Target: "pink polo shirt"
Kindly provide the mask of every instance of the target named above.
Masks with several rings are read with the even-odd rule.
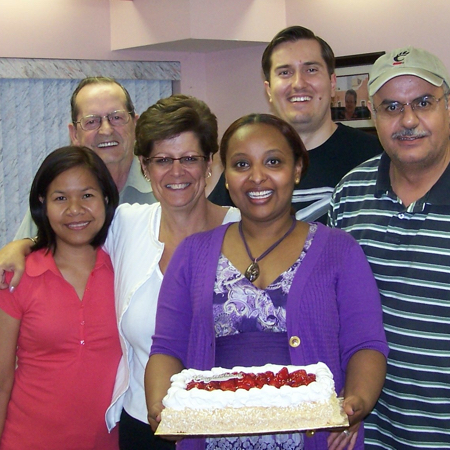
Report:
[[[78,297],[73,287],[63,279],[50,253],[41,250],[31,254],[26,260],[26,271],[20,284],[12,294],[7,290],[0,290],[0,308],[11,316],[21,320],[17,351],[18,363],[4,430],[0,445],[1,450],[88,450],[118,450],[117,432],[107,433],[104,416],[112,395],[116,372],[121,354],[115,315],[113,284],[113,270],[109,257],[102,250],[98,250],[96,263],[88,281],[82,301]]]

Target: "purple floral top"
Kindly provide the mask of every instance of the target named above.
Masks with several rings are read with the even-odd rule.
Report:
[[[281,274],[268,286],[264,290],[256,287],[239,272],[225,256],[221,254],[218,264],[214,289],[213,308],[216,338],[258,331],[281,333],[287,331],[286,322],[286,306],[287,296],[296,272],[299,268],[311,244],[317,229],[317,224],[311,223],[303,249],[299,257],[290,268]],[[275,448],[288,450],[303,449],[303,433],[284,433],[283,434],[252,436],[243,436],[207,439],[206,449],[251,449],[255,448],[266,449],[271,449]]]

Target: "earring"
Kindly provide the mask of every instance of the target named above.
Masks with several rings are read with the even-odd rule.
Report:
[[[229,189],[229,187],[228,182],[225,182],[225,186],[228,191]]]
[[[148,177],[146,173],[144,173],[144,177],[146,181],[150,182],[151,181],[149,177]]]
[[[210,178],[212,175],[211,171],[209,171],[206,176],[206,178]]]
[[[298,184],[300,181],[300,177],[296,177],[295,180],[295,184]]]

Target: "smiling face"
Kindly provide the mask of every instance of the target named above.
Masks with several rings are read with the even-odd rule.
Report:
[[[135,128],[137,117],[130,117],[130,122],[122,126],[112,127],[106,118],[102,120],[101,127],[97,130],[85,131],[79,125],[69,124],[69,131],[72,142],[75,145],[85,146],[95,151],[107,165],[117,165],[130,166],[133,158],[133,149],[135,138]],[[89,115],[93,115],[104,116],[114,111],[122,110],[126,110],[126,99],[125,94],[121,87],[114,83],[95,84],[85,85],[79,92],[76,98],[76,103],[78,110],[77,120]]]
[[[407,168],[418,168],[422,169],[433,166],[447,160],[450,154],[449,143],[449,111],[443,98],[435,106],[433,110],[419,113],[412,110],[410,106],[405,106],[404,111],[397,116],[391,117],[378,113],[374,114],[376,127],[380,141],[395,166]],[[437,98],[441,98],[444,92],[442,87],[437,87],[420,78],[413,76],[405,75],[394,78],[383,85],[373,96],[373,105],[377,110],[382,103],[398,101],[404,104],[426,95],[431,95]]]
[[[50,225],[56,236],[56,253],[62,245],[75,247],[87,246],[101,229],[105,221],[105,201],[100,187],[96,178],[88,169],[81,167],[74,167],[57,176],[48,187],[46,197],[46,212]]]
[[[300,179],[301,169],[301,162],[295,163],[293,151],[282,133],[273,126],[261,123],[243,125],[230,138],[227,149],[225,175],[232,200],[241,211],[242,215],[258,221],[265,221],[276,220],[282,215],[290,212],[293,187],[296,179]]]
[[[173,164],[163,168],[154,162],[146,162],[144,157],[140,157],[143,169],[148,178],[150,179],[154,195],[163,207],[189,207],[195,205],[198,200],[205,199],[206,175],[210,169],[210,161],[206,161],[202,158],[197,161],[197,163],[187,166],[182,165],[180,161],[173,161]],[[196,134],[190,131],[182,133],[175,137],[155,142],[150,157],[165,157],[178,158],[186,156],[203,156],[199,140]]]
[[[330,110],[331,98],[334,94],[336,79],[334,74],[330,76],[328,72],[326,63],[322,56],[320,46],[317,41],[309,39],[304,39],[293,42],[286,42],[279,45],[273,50],[271,59],[270,82],[265,82],[266,90],[270,100],[277,112],[277,115],[292,125],[300,135],[305,132],[317,131],[325,124],[331,122],[331,114]]]

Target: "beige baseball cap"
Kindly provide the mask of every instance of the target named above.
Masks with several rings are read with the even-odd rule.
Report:
[[[435,86],[440,86],[445,82],[450,88],[450,77],[446,68],[439,58],[425,50],[409,46],[409,47],[400,48],[382,56],[376,60],[371,70],[369,80],[369,96],[372,97],[385,83],[394,78],[403,75],[412,75],[421,78]]]

